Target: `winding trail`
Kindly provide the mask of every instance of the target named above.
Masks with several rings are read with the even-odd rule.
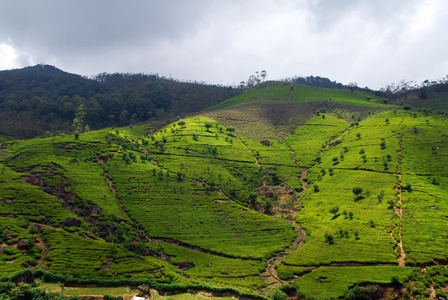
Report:
[[[392,237],[397,243],[400,250],[396,249],[396,254],[397,252],[399,266],[405,267],[405,262],[406,254],[403,243],[402,232],[402,218],[403,212],[402,205],[403,207],[402,196],[402,190],[401,186],[402,178],[402,174],[399,173],[399,166],[401,166],[401,157],[402,149],[403,133],[400,138],[398,155],[397,174],[398,180],[396,188],[394,188],[398,191],[398,195],[397,203],[400,205],[394,207],[395,212],[399,217],[399,228],[398,226],[399,242],[393,236],[393,230],[391,234]]]
[[[279,278],[276,267],[279,265],[282,265],[282,259],[290,253],[295,251],[299,249],[303,244],[307,236],[305,231],[301,228],[300,224],[295,221],[295,219],[300,210],[294,207],[293,211],[292,220],[289,220],[289,222],[295,229],[297,233],[296,237],[289,247],[289,248],[282,252],[277,253],[274,257],[267,261],[268,264],[267,271],[272,279],[273,278],[276,282],[271,283],[271,286],[267,289],[270,291],[281,285],[286,282]],[[301,199],[306,192],[308,187],[308,183],[303,179],[306,177],[308,170],[307,168],[302,168],[297,165],[295,158],[295,154],[293,150],[287,145],[291,153],[291,159],[296,166],[301,169],[301,175],[300,179],[302,186],[302,192],[293,191],[297,197],[298,201],[297,206],[300,207],[301,203]]]

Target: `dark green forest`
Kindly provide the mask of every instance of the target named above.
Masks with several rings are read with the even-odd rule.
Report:
[[[64,72],[52,66],[44,65],[38,65],[27,68],[0,72],[0,133],[21,138],[28,138],[58,131],[68,131],[72,130],[73,119],[79,106],[83,105],[85,109],[85,123],[91,130],[111,126],[120,126],[152,120],[170,121],[173,116],[177,116],[198,111],[232,97],[240,93],[238,89],[200,83],[181,82],[156,75],[132,74],[100,74],[90,79],[77,75]]]

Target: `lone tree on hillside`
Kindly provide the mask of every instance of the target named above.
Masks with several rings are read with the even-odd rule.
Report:
[[[362,193],[363,192],[363,188],[361,187],[353,187],[352,191],[354,195],[355,195],[358,199],[359,197]]]
[[[235,129],[234,127],[227,127],[226,130],[227,131],[230,133],[232,133],[236,130]]]
[[[329,211],[331,213],[335,215],[336,215],[339,210],[339,207],[338,206],[334,206],[330,208]]]
[[[205,123],[206,131],[210,131],[209,130],[212,126],[213,125],[209,122],[207,122]]]

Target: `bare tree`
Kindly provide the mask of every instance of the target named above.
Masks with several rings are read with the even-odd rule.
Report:
[[[264,82],[267,75],[267,72],[264,70],[262,70],[260,74],[260,75],[262,78],[263,82]]]

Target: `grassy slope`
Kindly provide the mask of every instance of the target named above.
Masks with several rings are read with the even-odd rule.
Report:
[[[190,184],[192,179],[207,182],[218,188],[236,196],[241,202],[246,200],[245,186],[241,185],[232,186],[235,191],[228,190],[228,183],[253,175],[257,170],[254,163],[254,157],[239,139],[225,134],[216,122],[208,132],[203,124],[213,121],[205,118],[185,119],[186,124],[162,129],[154,135],[154,139],[146,147],[150,153],[158,153],[152,156],[154,163],[127,164],[124,160],[116,159],[110,160],[107,164],[108,175],[116,186],[119,198],[123,200],[124,207],[135,220],[142,225],[151,237],[175,239],[198,247],[232,256],[257,258],[268,257],[288,246],[295,235],[290,225],[280,220],[256,213],[237,204],[225,195],[205,188],[201,185]],[[248,169],[245,164],[228,166],[229,162],[220,162],[229,156],[231,163],[237,162],[249,164],[253,169]],[[186,157],[191,157],[199,163],[190,168],[188,162],[184,163]],[[179,172],[185,174],[186,179],[179,180],[175,178]],[[162,139],[166,139],[163,148],[156,146]],[[179,149],[181,145],[186,145],[188,140],[189,150]],[[212,147],[217,147],[216,153],[209,152]],[[160,165],[156,166],[154,161],[160,161]],[[193,134],[197,135],[197,141],[193,139]],[[218,167],[213,167],[213,162],[217,163]]]
[[[47,256],[49,271],[59,273],[76,276],[81,278],[90,277],[96,278],[109,277],[131,277],[135,278],[148,277],[157,278],[170,276],[181,282],[181,277],[175,272],[173,267],[166,263],[151,257],[142,257],[123,249],[119,246],[115,246],[102,240],[88,240],[68,233],[64,231],[57,231],[46,235],[46,241],[49,246],[49,252]],[[87,268],[90,272],[85,272]]]
[[[83,134],[83,142],[77,142],[73,136],[61,136],[53,138],[42,139],[38,138],[29,140],[21,141],[9,148],[9,151],[14,152],[19,159],[10,162],[10,166],[14,168],[28,170],[39,167],[32,172],[36,173],[46,173],[48,167],[54,169],[52,177],[58,176],[59,180],[53,184],[63,186],[70,185],[72,190],[79,198],[88,200],[97,205],[106,213],[115,216],[119,218],[126,219],[104,178],[104,172],[99,162],[90,162],[90,160],[97,158],[97,155],[108,155],[112,152],[117,151],[116,147],[111,146],[104,144],[104,137],[107,133],[107,130]],[[76,162],[72,160],[76,157]]]
[[[445,133],[446,120],[436,116],[413,116],[408,113],[390,111],[370,117],[356,125],[335,117],[335,113],[313,117],[284,140],[270,139],[271,146],[266,146],[240,132],[229,133],[224,126],[210,118],[198,117],[185,120],[185,125],[174,123],[150,135],[148,126],[111,129],[82,134],[78,141],[69,136],[19,141],[3,150],[10,156],[2,158],[0,188],[1,230],[8,229],[6,242],[14,246],[20,238],[35,237],[43,241],[44,254],[38,250],[13,252],[1,255],[0,272],[7,274],[20,268],[22,262],[34,262],[43,256],[39,265],[54,271],[83,277],[89,276],[79,262],[94,266],[93,271],[98,277],[115,275],[139,277],[148,270],[158,280],[182,281],[174,267],[154,258],[137,258],[124,242],[111,243],[117,230],[107,229],[109,235],[100,239],[93,234],[96,227],[84,219],[81,228],[58,229],[60,222],[68,217],[83,218],[65,209],[57,198],[22,180],[23,176],[39,175],[46,186],[60,187],[76,195],[75,202],[87,206],[97,205],[101,210],[100,217],[114,216],[118,223],[131,227],[132,220],[151,238],[172,239],[198,247],[197,251],[163,242],[156,246],[150,243],[146,245],[171,256],[172,265],[189,259],[197,266],[183,273],[195,280],[250,289],[265,288],[265,283],[258,275],[267,266],[261,261],[244,261],[212,255],[217,252],[233,257],[265,259],[286,248],[295,236],[292,226],[283,220],[254,211],[249,198],[263,183],[272,184],[276,175],[282,188],[300,188],[300,167],[309,168],[307,178],[309,186],[303,196],[297,220],[308,235],[303,245],[285,257],[278,269],[281,276],[304,275],[294,282],[317,297],[334,297],[343,295],[351,285],[361,282],[390,282],[392,276],[407,277],[410,270],[404,268],[367,266],[350,269],[353,275],[347,275],[348,268],[324,267],[303,275],[312,266],[334,263],[387,264],[397,265],[400,221],[396,212],[403,208],[401,230],[407,263],[428,263],[435,259],[444,259],[448,256],[443,230],[446,226],[447,170],[442,161],[446,160],[448,146]],[[263,94],[266,101],[279,101],[289,95],[291,101],[328,97],[321,89],[305,89],[287,86],[251,92],[253,97]],[[30,220],[54,229],[37,234],[29,232]],[[331,93],[332,101],[349,98],[350,92]],[[282,193],[275,208],[293,198],[289,194]],[[354,186],[364,187],[362,197],[356,198],[351,191]],[[142,231],[129,231],[124,235],[141,235],[141,242],[147,241]],[[328,278],[324,291],[315,279],[320,277]],[[363,99],[367,95],[359,95],[349,101],[373,103]],[[258,194],[258,211],[267,199]],[[333,234],[334,244],[326,242],[325,234]],[[338,205],[339,211],[334,215],[328,209]],[[90,249],[86,256],[79,253],[80,248]],[[400,189],[410,183],[411,190]],[[353,213],[353,217],[345,216],[344,211]],[[7,217],[9,213],[20,216],[16,218]]]
[[[247,138],[259,141],[263,139],[271,139],[282,140],[292,133],[298,125],[302,125],[318,111],[331,114],[350,122],[363,119],[375,112],[387,110],[392,107],[382,104],[383,99],[367,93],[356,91],[352,93],[348,90],[319,88],[295,84],[279,84],[279,85],[248,91],[235,97],[203,111],[202,115],[212,118],[227,126],[233,126],[238,128],[240,134]]]
[[[21,238],[27,237],[27,221],[34,220],[50,228],[40,233],[44,248],[43,256],[37,252],[36,258],[43,258],[40,266],[56,272],[83,277],[95,275],[96,277],[123,276],[138,277],[149,271],[157,280],[178,281],[177,276],[165,263],[152,259],[136,260],[132,265],[129,260],[134,254],[110,242],[123,234],[118,232],[121,228],[98,226],[63,208],[59,199],[42,191],[48,187],[61,188],[64,192],[76,195],[66,205],[98,205],[102,212],[91,216],[100,219],[99,225],[104,223],[108,216],[114,216],[122,225],[130,221],[128,216],[137,221],[151,238],[171,238],[215,252],[236,256],[259,258],[268,257],[288,246],[296,234],[291,226],[281,220],[252,211],[231,200],[244,204],[252,188],[262,183],[256,178],[258,170],[254,156],[236,135],[226,133],[212,119],[187,119],[185,127],[175,125],[155,133],[153,139],[147,138],[148,126],[110,129],[82,134],[77,141],[73,136],[63,136],[45,139],[36,139],[18,142],[7,149],[10,156],[4,160],[8,164],[1,171],[12,178],[2,182],[2,199],[12,199],[13,203],[3,203],[6,212],[23,214],[25,218],[21,224],[20,234],[12,241],[15,228],[8,217],[0,226],[9,232],[5,240],[13,245]],[[266,283],[257,275],[267,266],[260,261],[246,262],[180,248],[183,259],[211,261],[214,265],[202,274],[203,267],[185,273],[204,282],[237,286],[245,289],[264,288]],[[1,272],[9,273],[21,267],[20,263],[35,259],[26,255],[24,251],[5,257],[6,263],[1,264]],[[30,210],[30,197],[23,197],[24,206],[15,198],[30,190],[48,204],[40,209],[35,205],[36,213]],[[69,216],[83,220],[81,227],[69,227],[64,231],[59,231],[57,226]],[[21,180],[20,175],[9,168],[24,170],[26,176],[36,175],[41,186],[32,185]],[[107,231],[103,241],[91,233],[98,234],[97,228]],[[214,122],[210,132],[205,130],[204,122]],[[48,223],[41,215],[56,216]],[[166,139],[164,148],[156,146],[157,142]],[[209,152],[212,145],[219,149],[216,153]],[[127,232],[124,238],[128,239],[133,232]],[[87,264],[91,267],[91,272],[85,272]],[[143,143],[149,149],[150,155],[143,148]],[[177,177],[177,172],[183,174],[180,181]],[[188,144],[189,150],[179,148]],[[49,206],[52,200],[57,207]],[[168,252],[169,243],[163,248]],[[198,136],[197,141],[193,138],[193,134]],[[186,155],[192,161],[185,161]]]
[[[412,268],[405,268],[386,266],[377,266],[375,267],[325,267],[303,276],[293,282],[293,284],[299,286],[304,292],[317,298],[318,299],[329,299],[338,298],[344,295],[348,292],[349,288],[357,284],[373,283],[376,284],[387,284],[391,282],[391,278],[395,276],[402,282],[406,281],[412,274]],[[322,282],[319,281],[320,278]]]
[[[342,142],[336,146],[325,149],[322,154],[322,162],[310,169],[308,178],[311,185],[303,199],[301,212],[297,219],[309,235],[303,246],[283,259],[283,263],[302,266],[326,264],[334,262],[387,263],[396,264],[395,242],[391,237],[391,232],[396,240],[399,241],[399,216],[391,209],[390,200],[396,207],[400,207],[400,198],[403,204],[402,232],[407,264],[426,263],[439,259],[446,259],[443,229],[447,224],[445,216],[447,191],[446,180],[446,166],[439,163],[446,159],[447,140],[443,129],[447,121],[443,118],[431,116],[414,118],[411,114],[402,112],[388,112],[373,117],[353,127],[335,139]],[[342,295],[347,291],[328,283],[323,289],[310,278],[326,277],[315,271],[295,282],[316,297],[333,297]],[[364,187],[363,199],[355,199],[351,189],[356,186]],[[325,241],[324,233],[331,233],[334,237],[334,245]],[[339,283],[341,276],[348,275],[343,269],[333,268],[337,272],[343,272],[334,278]],[[364,269],[363,275],[352,282],[369,281]],[[335,216],[329,212],[329,208],[336,205],[340,210]],[[342,211],[354,212],[353,219],[343,216]],[[396,186],[406,186],[409,182],[412,188],[409,192]],[[319,186],[318,193],[312,188],[314,184]],[[380,200],[377,196],[384,190],[384,195]],[[366,154],[364,159],[360,153],[362,148]],[[359,234],[359,240],[353,235],[356,230]],[[381,147],[382,137],[386,143],[385,147]],[[385,279],[387,274],[382,272],[380,278]],[[338,232],[342,229],[344,233],[342,238]],[[329,168],[333,168],[333,175],[329,174]],[[333,157],[338,157],[338,162],[333,161]],[[384,164],[385,160],[388,164],[386,169]],[[345,237],[345,229],[349,234]]]
[[[322,88],[290,83],[292,84],[285,84],[263,88],[249,91],[227,100],[221,103],[206,109],[205,111],[227,108],[234,105],[243,104],[253,100],[268,101],[279,101],[304,102],[322,100],[327,100],[367,106],[377,106],[381,104],[384,99],[371,94],[359,91],[351,92],[349,90]]]

